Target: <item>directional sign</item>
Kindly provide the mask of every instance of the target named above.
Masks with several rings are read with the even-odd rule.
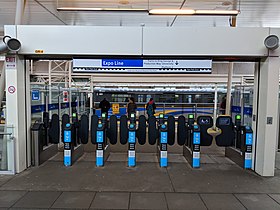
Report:
[[[83,72],[102,73],[106,72],[125,73],[129,72],[142,73],[211,73],[212,65],[212,60],[179,60],[181,59],[173,60],[151,60],[145,59],[147,60],[137,59],[73,59],[73,72]]]
[[[31,95],[32,101],[39,101],[40,99],[40,91],[38,90],[32,90]]]

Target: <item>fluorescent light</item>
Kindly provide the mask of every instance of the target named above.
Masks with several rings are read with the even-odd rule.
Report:
[[[239,14],[241,12],[238,10],[203,10],[183,9],[153,9],[149,10],[145,9],[123,8],[104,8],[84,7],[60,7],[56,9],[58,10],[56,11],[71,11],[90,12],[94,11],[99,12],[148,12],[150,16],[151,15],[212,15],[231,16],[235,16]]]
[[[61,7],[56,9],[58,10],[56,11],[79,11],[83,12],[92,11],[113,12],[149,12],[145,9],[141,9],[125,8],[100,8],[80,7]]]
[[[195,15],[237,15],[241,12],[237,10],[196,10],[195,13]]]
[[[149,9],[149,14],[152,15],[191,15],[195,14],[195,11],[191,9],[151,9],[150,11]]]
[[[240,12],[237,10],[202,10],[184,9],[153,9],[149,10],[149,12],[150,15],[230,15],[230,16],[234,15],[238,15]]]

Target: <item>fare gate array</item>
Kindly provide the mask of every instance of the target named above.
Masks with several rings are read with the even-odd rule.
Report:
[[[166,117],[161,113],[158,118],[152,116],[147,119],[142,114],[137,121],[135,113],[132,113],[129,117],[121,115],[119,127],[117,116],[111,115],[108,121],[107,116],[104,112],[99,119],[98,115],[91,115],[91,126],[89,130],[89,119],[87,115],[82,115],[79,120],[78,117],[74,112],[71,123],[70,116],[66,114],[62,116],[61,124],[62,128],[62,141],[64,144],[64,166],[71,166],[75,160],[75,151],[80,145],[87,144],[90,138],[92,144],[96,145],[96,166],[100,167],[103,166],[110,153],[109,146],[118,143],[118,138],[122,145],[128,145],[127,165],[130,167],[136,166],[136,154],[135,150],[137,142],[141,145],[146,144],[146,137],[148,129],[148,143],[151,145],[157,145],[159,163],[160,167],[168,167],[168,145],[175,145],[176,121],[177,123],[177,144],[183,147],[183,154],[194,169],[200,167],[200,147],[210,146],[215,138],[217,146],[230,148],[234,146],[241,152],[241,166],[249,170],[252,166],[252,151],[253,133],[251,127],[241,125],[241,117],[237,114],[234,124],[230,116],[219,116],[216,121],[216,126],[222,132],[214,138],[208,131],[213,127],[213,120],[211,116],[199,116],[195,121],[194,114],[189,114],[187,119],[183,116],[179,116],[177,120],[173,116]],[[47,141],[53,144],[58,144],[60,137],[60,124],[58,115],[54,114],[49,122],[47,112],[44,116],[43,123],[34,124],[33,128],[39,127],[39,130],[43,128],[44,137],[48,137],[48,141],[44,138],[43,142]],[[233,151],[226,150],[226,156]],[[118,133],[118,127],[120,128]]]

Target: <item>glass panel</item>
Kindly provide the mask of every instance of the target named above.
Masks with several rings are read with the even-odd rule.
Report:
[[[4,125],[0,125],[0,171],[3,171],[14,170],[14,168],[10,168],[9,165],[14,165],[10,163],[14,161],[13,160],[11,157],[13,157],[13,149],[12,151],[13,146],[11,148],[11,142],[12,144],[13,145],[13,136],[14,128],[11,126]]]

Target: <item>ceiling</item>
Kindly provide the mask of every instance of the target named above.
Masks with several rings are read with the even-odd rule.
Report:
[[[229,17],[193,16],[150,16],[145,13],[140,13],[124,12],[120,13],[98,12],[58,12],[57,7],[69,6],[82,7],[121,8],[135,8],[140,9],[169,8],[176,9],[185,8],[200,9],[238,9],[242,12],[237,16],[237,27],[280,27],[280,0],[191,0],[104,0],[25,0],[27,1],[24,13],[23,24],[56,25],[83,25],[106,26],[138,26],[142,25],[149,26],[190,27],[194,26],[209,27],[214,27],[229,26]],[[16,4],[16,0],[0,0],[0,30],[3,34],[3,25],[14,24],[15,20]]]

